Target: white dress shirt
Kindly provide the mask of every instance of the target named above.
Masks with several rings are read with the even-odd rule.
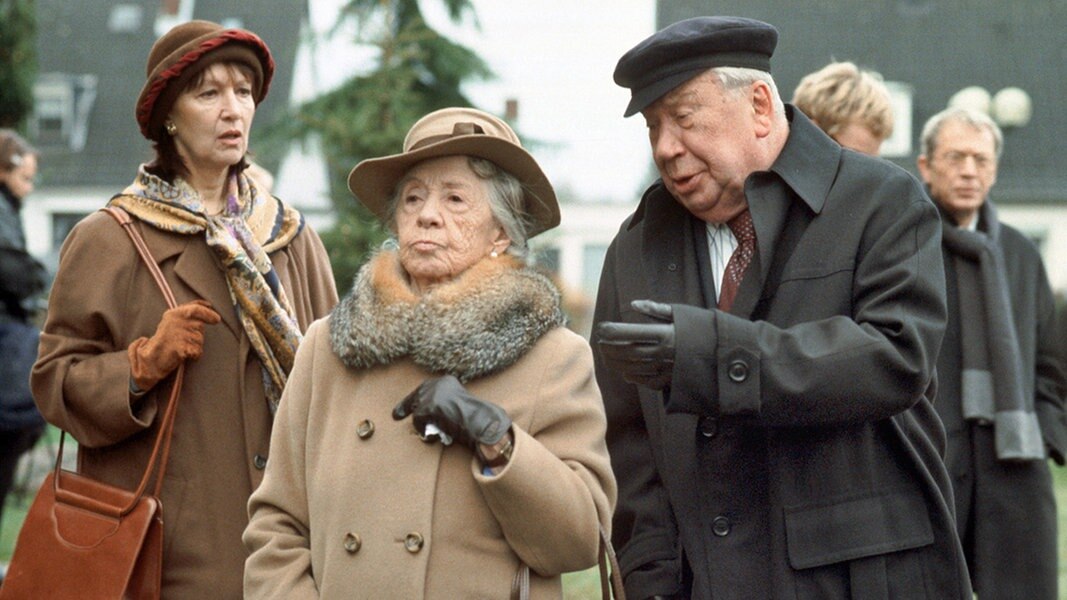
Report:
[[[722,280],[728,263],[734,251],[738,247],[738,242],[731,229],[724,223],[720,224],[706,223],[707,240],[711,265],[715,286],[716,304],[722,287]]]

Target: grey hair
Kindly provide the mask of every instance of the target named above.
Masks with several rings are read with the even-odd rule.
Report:
[[[527,191],[518,179],[489,160],[477,157],[467,156],[468,165],[478,178],[486,182],[488,203],[493,216],[503,229],[510,241],[509,245],[505,252],[520,260],[526,260],[529,254],[528,238],[527,233],[530,226],[529,219],[525,212],[525,201]],[[402,177],[386,208],[385,221],[394,230],[397,208],[399,204],[402,184],[406,180]],[[383,248],[396,248],[395,237],[383,243]]]
[[[993,135],[995,156],[999,162],[1003,147],[1003,134],[1000,128],[989,116],[984,113],[970,109],[955,107],[950,107],[934,115],[924,124],[920,138],[922,152],[928,159],[932,159],[936,150],[936,144],[937,138],[945,124],[949,122],[958,122],[966,124],[978,129],[986,129]]]
[[[737,67],[716,67],[709,70],[716,76],[724,91],[737,94],[742,89],[758,81],[766,83],[770,89],[773,105],[776,115],[781,119],[785,118],[784,104],[775,82],[770,73],[756,69]]]

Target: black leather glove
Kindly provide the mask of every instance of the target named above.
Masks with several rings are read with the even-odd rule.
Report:
[[[500,406],[472,397],[465,388],[454,376],[447,375],[426,380],[394,407],[392,415],[395,420],[401,420],[412,414],[413,427],[425,439],[431,439],[434,433],[427,434],[427,426],[431,424],[449,437],[466,445],[477,452],[477,444],[492,446],[498,443],[510,429],[512,421]]]
[[[670,383],[674,366],[675,350],[675,330],[672,306],[648,300],[634,300],[631,304],[633,309],[659,322],[647,323],[602,322],[597,327],[596,340],[606,363],[609,367],[622,373],[624,379],[628,382],[658,390],[666,388]]]

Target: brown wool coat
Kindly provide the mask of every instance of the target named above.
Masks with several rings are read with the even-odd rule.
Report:
[[[268,454],[271,418],[263,390],[261,366],[234,312],[222,269],[202,237],[176,234],[137,224],[180,304],[199,298],[209,300],[223,318],[223,322],[206,328],[204,355],[187,367],[162,494],[164,525],[163,597],[169,599],[240,598],[243,565],[246,555],[240,537],[246,523],[246,500],[262,478],[262,461]],[[31,382],[35,398],[46,420],[71,433],[79,443],[79,469],[86,474],[129,489],[135,488],[146,464],[170,388],[170,380],[163,380],[132,409],[128,389],[130,368],[125,348],[136,338],[153,334],[166,306],[159,290],[121,227],[105,213],[94,213],[77,225],[62,247],[58,271],[50,298],[48,316]],[[270,256],[293,307],[301,331],[336,305],[337,295],[325,250],[315,232],[308,226],[286,247]]]
[[[561,573],[587,568],[597,563],[598,523],[608,526],[617,493],[604,441],[606,423],[587,341],[560,326],[547,331],[514,365],[466,384],[471,395],[503,406],[514,421],[515,445],[511,461],[495,478],[482,475],[479,462],[466,447],[420,442],[409,418],[398,422],[390,418],[393,407],[431,373],[408,358],[360,370],[344,365],[331,344],[328,320],[311,326],[284,395],[272,438],[273,456],[262,485],[250,500],[251,521],[243,539],[252,552],[246,567],[246,598],[308,599],[399,598],[410,599],[507,598],[521,559],[530,565],[532,598],[561,598]]]

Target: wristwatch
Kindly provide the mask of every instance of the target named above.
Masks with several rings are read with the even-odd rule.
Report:
[[[483,450],[483,445],[478,445],[478,453],[481,460],[484,465],[492,468],[501,467],[507,464],[510,460],[513,449],[512,435],[509,431],[495,444],[491,448],[493,452],[492,455],[487,455]]]

